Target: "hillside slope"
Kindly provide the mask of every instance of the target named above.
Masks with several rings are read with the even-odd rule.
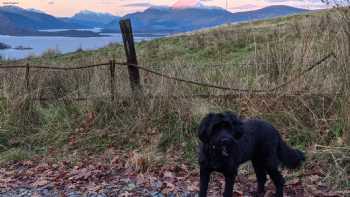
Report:
[[[194,195],[198,190],[199,174],[197,152],[198,139],[196,135],[200,120],[209,112],[234,111],[243,118],[257,118],[266,120],[276,127],[288,144],[306,152],[307,162],[297,171],[282,170],[286,180],[286,195],[294,197],[305,196],[349,196],[349,190],[350,100],[349,35],[345,30],[349,29],[348,21],[342,19],[350,16],[341,9],[291,16],[226,26],[136,43],[136,49],[139,65],[169,76],[222,87],[229,87],[243,91],[232,91],[185,83],[154,75],[144,70],[140,71],[142,89],[145,96],[139,99],[131,91],[127,66],[117,66],[114,74],[110,66],[67,72],[30,69],[30,97],[26,83],[17,83],[27,77],[24,69],[0,70],[1,90],[0,111],[2,115],[0,121],[0,165],[0,183],[10,192],[24,191],[18,186],[27,185],[25,191],[40,192],[48,184],[51,192],[59,191],[64,194],[72,192],[89,192],[136,196],[146,196],[150,194],[179,195]],[[41,65],[62,67],[86,65],[112,61],[125,62],[124,47],[120,44],[112,44],[107,47],[93,51],[82,51],[62,55],[51,52],[41,57],[18,61],[0,63],[14,65]],[[256,185],[254,172],[249,164],[241,166],[235,189],[238,195],[253,196]],[[219,197],[222,190],[222,178],[214,176],[210,193]],[[273,194],[274,186],[268,183],[267,193]],[[116,100],[111,101],[111,90],[114,90]]]

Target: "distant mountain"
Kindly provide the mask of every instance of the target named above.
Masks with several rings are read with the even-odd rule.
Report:
[[[78,25],[63,21],[55,17],[42,12],[35,11],[31,10],[27,10],[19,7],[13,6],[4,6],[0,8],[0,18],[6,21],[8,24],[19,29],[35,30],[46,29],[69,29],[84,28],[84,26]]]
[[[177,9],[162,7],[151,7],[143,12],[139,12],[127,15],[122,18],[130,18],[132,22],[135,33],[136,32],[143,33],[141,32],[171,33],[189,31],[205,27],[209,27],[219,25],[225,23],[230,22],[232,13],[229,12],[223,9],[209,9],[195,8]],[[119,28],[119,20],[116,20],[106,26],[105,29],[118,30]]]
[[[31,8],[30,8],[26,10],[39,13],[46,14],[45,12],[37,9]]]
[[[308,10],[296,8],[288,6],[272,6],[257,10],[245,12],[232,13],[226,10],[220,8],[203,6],[202,4],[198,4],[198,1],[194,0],[191,4],[183,4],[182,1],[175,3],[173,7],[152,7],[144,11],[131,14],[125,16],[122,18],[130,18],[132,22],[134,31],[138,33],[172,33],[192,31],[198,29],[212,27],[227,23],[233,23],[257,20],[300,13],[309,11]],[[105,32],[119,32],[119,20],[115,20],[105,26]],[[187,7],[189,5],[193,6],[195,7]]]
[[[86,26],[92,28],[98,27],[101,28],[110,23],[114,20],[118,20],[120,17],[112,15],[113,14],[104,13],[100,13],[84,10],[86,11],[82,11],[76,14],[72,17],[68,18],[61,18],[65,21],[70,23],[77,24],[84,26]]]
[[[175,9],[181,9],[190,8],[194,8],[205,7],[201,2],[200,0],[178,0],[178,1],[174,3],[171,7]]]
[[[132,21],[133,28],[136,33],[172,33],[185,32],[212,27],[227,23],[233,23],[257,20],[300,13],[309,11],[308,10],[296,8],[288,6],[272,6],[257,10],[245,12],[232,13],[221,8],[213,7],[208,7],[200,3],[200,0],[180,0],[171,7],[151,7],[142,12],[138,12],[126,15],[122,18],[130,18]],[[87,31],[79,31],[45,32],[37,31],[45,29],[85,29],[95,27],[104,27],[103,32],[120,32],[119,25],[120,17],[114,16],[110,14],[102,13],[98,13],[90,11],[82,11],[69,18],[57,18],[39,10],[31,9],[25,9],[14,6],[4,6],[0,8],[0,34],[20,36],[30,35],[43,36],[80,36],[84,37],[99,36],[99,34]]]
[[[12,47],[8,45],[0,42],[0,50],[4,49],[8,49]]]
[[[64,21],[53,16],[47,14],[41,11],[32,9],[28,10],[19,7],[13,6],[4,6],[0,8],[0,35],[25,36],[58,36],[81,37],[92,37],[99,36],[99,34],[94,32],[86,31],[79,31],[73,30],[57,32],[41,32],[37,30],[50,29],[71,29],[88,28],[82,25]]]
[[[0,10],[0,35],[6,35],[23,34],[30,33],[34,31],[34,30],[27,29],[19,27],[18,28],[14,22],[7,16],[2,14]]]
[[[285,16],[294,14],[303,13],[310,11],[310,10],[292,7],[290,6],[281,5],[277,5],[275,6],[269,6],[261,9],[250,11],[233,13],[233,17],[234,21],[233,22],[249,21],[265,19],[276,17]]]

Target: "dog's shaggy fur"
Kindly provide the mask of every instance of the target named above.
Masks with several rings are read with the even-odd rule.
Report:
[[[279,133],[272,125],[265,121],[256,119],[241,120],[238,116],[231,112],[223,113],[210,113],[202,120],[198,130],[198,136],[201,140],[199,156],[200,170],[200,197],[207,196],[208,185],[211,172],[215,171],[223,173],[225,177],[225,184],[224,197],[232,197],[234,180],[236,176],[239,165],[251,159],[256,175],[258,184],[256,196],[263,196],[265,192],[266,175],[269,175],[273,182],[276,188],[276,196],[280,197],[283,196],[284,179],[278,169],[280,163],[288,168],[293,169],[298,168],[305,159],[304,154],[300,151],[289,147],[282,139]]]

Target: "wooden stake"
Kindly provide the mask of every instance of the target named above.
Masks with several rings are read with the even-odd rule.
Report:
[[[142,89],[140,81],[140,76],[139,69],[133,66],[138,64],[134,42],[134,40],[131,23],[130,19],[120,20],[120,27],[123,39],[125,51],[127,58],[128,69],[129,75],[130,84],[133,94],[139,95],[142,94]]]

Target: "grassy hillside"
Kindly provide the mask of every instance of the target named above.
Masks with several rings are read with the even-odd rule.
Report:
[[[75,161],[87,155],[103,152],[112,147],[120,149],[139,152],[144,161],[144,168],[163,163],[176,154],[184,162],[196,165],[196,128],[200,119],[209,111],[233,110],[243,117],[259,117],[274,123],[288,143],[307,152],[308,161],[301,173],[319,166],[322,170],[322,182],[334,189],[349,188],[350,102],[349,98],[350,82],[350,27],[347,10],[334,10],[330,11],[293,16],[236,25],[227,25],[217,28],[139,43],[136,47],[140,65],[177,77],[235,88],[250,89],[269,89],[295,78],[293,82],[274,93],[266,95],[244,94],[195,86],[167,80],[142,72],[142,82],[145,94],[154,96],[136,100],[131,99],[127,71],[124,67],[116,70],[117,102],[111,103],[109,99],[109,68],[98,68],[81,71],[64,72],[39,70],[31,71],[31,96],[26,93],[24,81],[24,70],[0,70],[2,98],[0,108],[0,161],[3,163],[31,158],[38,155],[45,159],[55,161],[63,159]],[[108,61],[112,59],[125,62],[123,47],[117,44],[112,44],[105,48],[94,51],[83,51],[59,56],[56,51],[49,51],[40,58],[34,58],[12,63],[21,65],[27,62],[31,65],[75,66]],[[299,78],[299,73],[331,52],[336,55]],[[221,95],[232,95],[226,97],[205,99],[194,97],[198,94]],[[30,97],[59,98],[54,101],[32,101]],[[88,101],[73,101],[78,97],[89,97]],[[303,91],[303,94],[293,95],[294,91]],[[187,96],[182,98],[176,98],[172,96]]]

